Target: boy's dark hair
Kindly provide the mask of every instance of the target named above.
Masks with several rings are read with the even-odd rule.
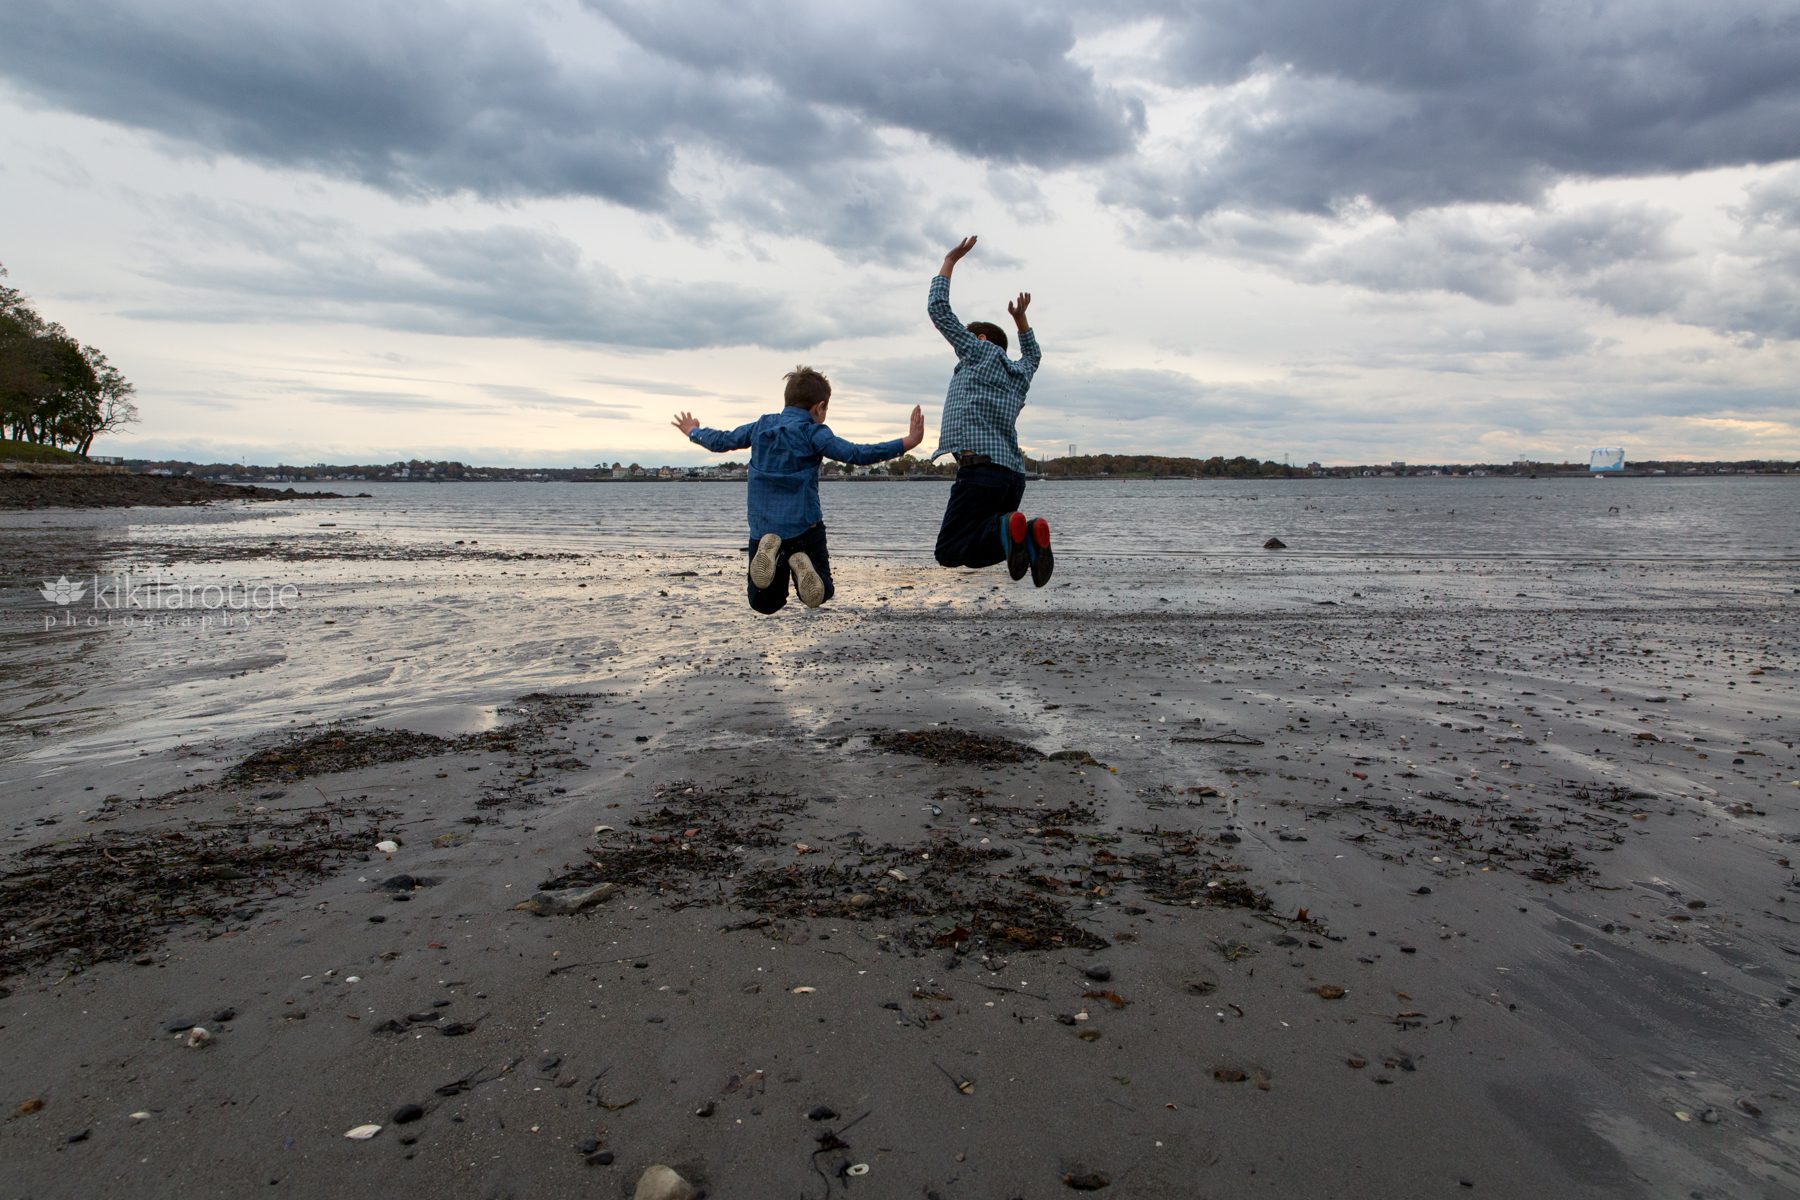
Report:
[[[810,409],[821,403],[830,400],[831,386],[828,379],[821,373],[809,366],[800,365],[786,375],[785,406]]]
[[[985,335],[987,340],[997,345],[1005,352],[1008,348],[1008,340],[1004,331],[998,326],[992,323],[983,321],[970,322],[967,327],[970,332],[979,335]]]

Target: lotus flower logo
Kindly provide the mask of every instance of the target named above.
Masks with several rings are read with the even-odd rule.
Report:
[[[39,591],[46,601],[50,601],[60,606],[66,606],[80,600],[86,594],[87,584],[71,581],[64,576],[60,576],[55,582],[45,581]]]

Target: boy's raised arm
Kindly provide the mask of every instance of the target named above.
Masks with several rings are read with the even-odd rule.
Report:
[[[1015,301],[1009,302],[1007,306],[1008,313],[1014,318],[1017,332],[1023,334],[1031,330],[1026,313],[1031,301],[1031,295],[1027,292],[1021,292]]]
[[[1010,302],[1007,307],[1009,314],[1013,317],[1019,337],[1021,357],[1015,369],[1023,373],[1028,380],[1033,376],[1041,361],[1041,350],[1026,314],[1031,301],[1031,293],[1020,292],[1016,301]]]
[[[949,281],[956,264],[974,248],[978,238],[974,235],[965,238],[945,255],[938,274],[931,283],[928,301],[928,313],[934,325],[961,357],[979,341],[955,315],[949,304]]]
[[[746,424],[734,430],[723,431],[704,428],[690,412],[679,412],[671,423],[692,442],[712,452],[728,452],[750,447],[754,423]]]
[[[952,275],[955,265],[973,249],[978,240],[978,236],[970,235],[962,240],[945,255],[939,273],[947,279]]]

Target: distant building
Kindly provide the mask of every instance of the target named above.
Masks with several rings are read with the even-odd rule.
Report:
[[[1624,448],[1598,448],[1591,451],[1589,469],[1591,473],[1614,472],[1623,472],[1625,453]]]

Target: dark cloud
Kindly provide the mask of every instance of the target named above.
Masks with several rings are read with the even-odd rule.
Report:
[[[889,166],[889,131],[918,135],[977,159],[1050,168],[1128,151],[1144,124],[1141,105],[1104,87],[1069,56],[1075,42],[1068,21],[1013,1],[973,11],[936,0],[929,7],[699,4],[674,7],[603,2],[539,10],[323,0],[297,7],[214,0],[92,0],[65,11],[36,6],[9,13],[0,46],[0,76],[41,103],[154,133],[181,150],[310,171],[414,198],[468,193],[489,200],[588,195],[664,216],[688,234],[704,234],[718,216],[832,246],[858,259],[898,259],[919,255],[949,229],[913,180]],[[728,177],[721,194],[677,188],[678,167],[690,159]]]
[[[1261,220],[1239,213],[1213,214],[1192,227],[1196,244],[1215,254],[1263,266],[1295,281],[1321,285],[1346,284],[1380,296],[1408,297],[1448,294],[1500,306],[1573,298],[1626,317],[1671,321],[1711,331],[1749,348],[1769,339],[1800,339],[1800,173],[1789,173],[1749,188],[1746,202],[1733,211],[1741,224],[1738,236],[1704,252],[1680,242],[1677,213],[1645,204],[1595,204],[1565,211],[1466,207],[1426,210],[1395,219],[1365,215],[1350,234],[1314,219],[1279,213]],[[1474,341],[1456,351],[1436,343],[1417,323],[1419,312],[1405,311],[1407,337],[1427,339],[1416,351],[1437,370],[1475,370],[1492,349],[1481,340],[1497,333],[1503,341],[1516,335],[1493,317],[1472,317]],[[1546,337],[1529,333],[1527,345],[1504,352],[1555,358],[1594,348],[1594,338],[1576,327]],[[1365,366],[1395,365],[1395,360],[1364,345],[1356,356]]]
[[[1730,332],[1746,345],[1758,345],[1763,338],[1800,339],[1800,170],[1799,166],[1747,187],[1745,201],[1733,213],[1740,225],[1736,242],[1728,247],[1737,270],[1730,273],[1728,286],[1714,286],[1685,296],[1691,307],[1697,300],[1706,306],[1705,324]]]
[[[590,261],[574,242],[542,231],[504,226],[476,230],[418,229],[373,239],[347,223],[287,212],[215,205],[195,199],[172,218],[166,234],[184,236],[190,244],[165,251],[153,274],[173,287],[153,309],[127,314],[141,318],[227,322],[274,319],[368,323],[387,329],[456,336],[489,336],[650,349],[756,344],[794,351],[845,331],[843,327],[752,289],[714,284],[625,278],[604,264]]]
[[[761,83],[802,102],[855,113],[871,125],[914,131],[974,159],[1052,167],[1108,158],[1129,150],[1144,126],[1142,102],[1102,85],[1072,57],[1075,31],[1058,8],[1007,0],[971,5],[955,0],[889,0],[851,5],[820,0],[697,0],[676,6],[649,0],[585,0],[643,48],[697,70]]]
[[[718,215],[739,225],[829,246],[850,260],[890,263],[916,263],[929,257],[937,246],[955,243],[947,231],[952,227],[941,203],[933,213],[925,211],[926,196],[901,171],[885,165],[844,163],[785,169],[752,169],[746,182],[732,188],[717,202]]]
[[[17,87],[47,103],[163,136],[203,154],[229,154],[264,163],[304,168],[401,193],[471,192],[485,196],[595,194],[640,209],[667,203],[673,149],[657,89],[634,77],[634,58],[580,72],[568,67],[510,11],[322,0],[299,7],[195,0],[176,6],[142,0],[96,0],[66,9],[32,6],[11,10],[0,46],[0,69]],[[759,106],[745,96],[736,119],[745,123]],[[709,94],[714,114],[724,119],[735,110]]]
[[[1322,250],[1297,262],[1295,274],[1311,281],[1335,281],[1384,292],[1444,291],[1458,293],[1495,304],[1516,300],[1524,272],[1515,252],[1517,242],[1478,224],[1467,214],[1451,212],[1397,223]]]
[[[1641,205],[1596,205],[1573,211],[1544,213],[1515,209],[1493,214],[1464,209],[1430,210],[1397,221],[1376,223],[1368,232],[1331,244],[1316,242],[1286,264],[1294,276],[1313,282],[1340,282],[1382,292],[1450,292],[1492,303],[1511,303],[1527,291],[1545,284],[1604,301],[1628,280],[1641,290],[1651,276],[1683,257],[1670,238],[1675,214]]]
[[[1222,208],[1338,213],[1361,202],[1398,214],[1461,202],[1535,202],[1556,179],[1665,174],[1792,159],[1800,110],[1800,13],[1784,0],[1731,0],[1699,6],[1680,0],[1602,0],[1576,7],[1527,0],[1370,0],[1341,4],[1270,4],[1255,0],[1152,1],[1139,6],[1164,22],[1158,64],[1166,82],[1211,90],[1213,102],[1163,161],[1138,163],[1109,191],[1110,197],[1159,218],[1190,221]]]
[[[1800,167],[1795,167],[1747,188],[1745,203],[1737,209],[1736,214],[1746,230],[1768,229],[1800,232]]]
[[[1259,218],[1240,213],[1215,213],[1192,227],[1196,243],[1213,253],[1270,268],[1291,279],[1316,284],[1340,283],[1387,294],[1451,293],[1502,306],[1533,292],[1571,291],[1598,299],[1623,275],[1636,273],[1640,285],[1651,272],[1665,271],[1685,257],[1671,237],[1675,214],[1645,205],[1601,204],[1568,211],[1542,212],[1520,207],[1432,209],[1393,219],[1365,213],[1360,221],[1330,226],[1316,219],[1278,213]]]

